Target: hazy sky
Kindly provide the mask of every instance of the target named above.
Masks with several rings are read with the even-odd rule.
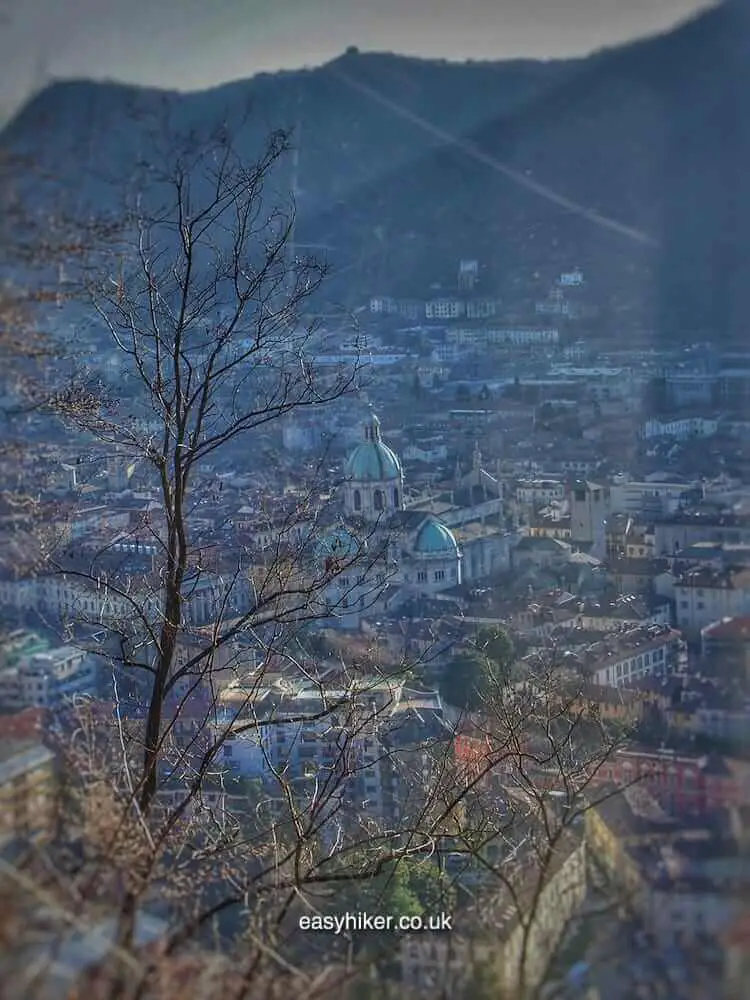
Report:
[[[260,71],[320,64],[349,46],[455,59],[494,59],[518,56],[547,57],[583,54],[599,47],[664,29],[708,4],[711,0],[0,0],[0,8],[11,12],[0,26],[0,119],[6,117],[33,90],[51,77],[82,76],[117,79],[190,90],[249,76]]]

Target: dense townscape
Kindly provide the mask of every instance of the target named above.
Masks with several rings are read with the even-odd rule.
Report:
[[[229,609],[236,619],[252,610],[254,571],[311,542],[311,565],[331,577],[320,590],[321,609],[293,656],[250,634],[240,635],[211,682],[215,691],[175,689],[176,738],[190,745],[204,726],[241,728],[245,717],[273,720],[282,705],[296,720],[224,741],[216,808],[237,808],[247,787],[263,789],[280,767],[300,782],[340,753],[328,719],[317,718],[325,698],[348,702],[354,676],[374,708],[368,724],[352,732],[356,765],[336,793],[378,825],[399,823],[414,771],[400,772],[388,750],[395,745],[415,753],[433,738],[466,768],[488,722],[481,704],[463,703],[452,671],[462,671],[463,695],[472,681],[460,652],[478,629],[502,629],[513,639],[512,683],[533,684],[538,662],[546,656],[582,711],[628,736],[598,768],[595,783],[629,790],[581,811],[547,887],[550,912],[537,964],[542,969],[558,939],[584,923],[592,897],[614,892],[607,879],[637,884],[633,930],[670,949],[670,973],[688,980],[696,941],[725,957],[742,915],[744,821],[750,801],[747,676],[750,648],[750,517],[742,456],[749,367],[702,344],[677,352],[612,351],[577,337],[577,316],[587,308],[585,276],[577,269],[562,274],[536,314],[555,306],[554,319],[506,329],[500,304],[478,294],[476,261],[460,261],[454,293],[410,304],[407,329],[399,302],[374,296],[362,321],[367,392],[301,416],[293,414],[258,441],[251,475],[237,453],[196,480],[191,525],[206,556],[188,591],[181,642],[187,659]],[[113,687],[106,661],[86,641],[129,612],[121,581],[147,579],[157,551],[159,500],[137,464],[109,449],[50,434],[46,424],[29,417],[28,436],[38,441],[23,462],[24,480],[49,513],[44,523],[62,554],[59,569],[27,569],[24,548],[35,540],[17,532],[0,584],[6,630],[2,667],[4,824],[8,838],[54,822],[52,809],[30,810],[28,795],[54,796],[53,755],[42,733],[65,705],[85,696],[104,713],[139,718],[139,690]],[[444,966],[457,978],[470,967],[461,949],[478,947],[475,928],[469,935],[403,937],[399,947],[399,976],[405,984],[425,988]],[[485,775],[486,792],[510,802],[520,795],[512,756]],[[483,884],[477,865],[450,851],[445,862],[458,886]],[[545,794],[566,796],[569,776],[547,767]],[[517,914],[493,938],[513,949]],[[632,959],[647,971],[647,948]],[[312,461],[326,447],[325,469]],[[177,795],[168,781],[160,795]]]
[[[308,258],[292,216],[275,216],[258,238],[262,183],[291,154],[293,190],[304,184],[304,166],[277,136],[249,173],[223,137],[212,139],[209,186],[189,190],[182,159],[172,176],[180,220],[172,231],[155,212],[140,228],[96,237],[118,251],[93,260],[106,277],[97,285],[63,240],[32,273],[50,294],[21,296],[23,321],[2,301],[4,329],[16,322],[63,348],[62,356],[12,348],[2,391],[11,431],[0,457],[2,545],[0,560],[0,939],[16,960],[3,975],[16,996],[118,998],[316,996],[419,998],[741,998],[747,981],[750,824],[750,352],[710,339],[663,342],[639,324],[612,336],[611,278],[573,260],[514,272],[514,291],[479,256],[460,257],[424,287],[406,277],[395,287],[374,267],[352,310],[322,308],[326,273]]]

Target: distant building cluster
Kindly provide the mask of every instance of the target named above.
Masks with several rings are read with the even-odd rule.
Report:
[[[515,643],[508,683],[514,697],[541,698],[542,665],[554,658],[555,707],[627,735],[595,775],[576,771],[589,807],[555,848],[543,872],[518,843],[518,857],[494,837],[468,865],[447,828],[441,865],[470,894],[488,889],[487,865],[518,861],[519,884],[467,906],[461,934],[406,934],[398,944],[398,976],[412,990],[471,989],[466,973],[478,962],[495,966],[497,987],[512,989],[521,951],[527,956],[528,983],[539,985],[554,951],[602,878],[627,885],[642,932],[689,951],[695,940],[720,940],[742,917],[736,898],[722,893],[722,878],[747,882],[737,858],[750,799],[750,494],[748,472],[750,359],[706,349],[660,350],[626,328],[617,339],[601,336],[594,264],[531,275],[513,303],[498,293],[478,259],[461,259],[451,282],[408,297],[374,294],[356,313],[360,331],[323,326],[305,362],[331,380],[342,363],[361,365],[356,391],[341,400],[284,413],[196,471],[190,486],[190,545],[200,555],[185,566],[173,687],[164,708],[175,716],[169,744],[182,751],[222,744],[204,806],[226,826],[254,789],[258,808],[274,816],[274,776],[280,773],[308,804],[330,774],[338,786],[320,826],[320,842],[332,851],[352,823],[398,828],[424,806],[440,747],[461,782],[479,776],[492,713],[451,705],[444,681],[480,630],[501,628]],[[165,595],[163,545],[171,528],[146,464],[121,451],[50,433],[32,414],[21,472],[45,513],[40,539],[23,536],[12,508],[1,512],[14,537],[0,568],[0,612],[5,633],[0,661],[0,809],[3,838],[55,836],[59,775],[51,735],[72,705],[85,702],[139,738],[148,713],[145,692],[116,662],[129,642],[149,669],[158,658]],[[497,763],[478,787],[508,812],[527,803],[512,755]],[[278,589],[270,612],[296,634],[292,652],[264,627],[242,628],[267,603],[269,578]],[[559,809],[572,788],[552,765],[528,768],[537,786]],[[179,804],[186,777],[165,770],[157,795],[160,809]],[[211,685],[190,682],[189,663],[208,648],[213,658]],[[522,914],[533,899],[536,924],[529,937]],[[216,629],[229,622],[232,641],[216,643]],[[138,431],[157,433],[150,416]]]

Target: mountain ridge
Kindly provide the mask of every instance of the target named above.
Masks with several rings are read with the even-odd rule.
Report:
[[[732,340],[744,335],[743,289],[750,284],[750,259],[743,235],[750,223],[750,201],[741,169],[750,152],[742,95],[747,90],[748,16],[745,2],[730,0],[671,31],[580,59],[541,61],[453,62],[349,51],[321,67],[267,74],[188,94],[115,84],[59,83],[38,95],[2,134],[6,144],[63,166],[63,186],[81,175],[82,149],[98,166],[135,157],[145,144],[140,126],[122,124],[165,107],[181,125],[206,124],[227,110],[230,118],[251,103],[255,112],[253,143],[272,127],[296,127],[299,152],[298,242],[331,246],[330,298],[355,305],[373,294],[420,294],[433,282],[450,283],[458,256],[479,257],[486,266],[486,290],[510,300],[533,297],[558,267],[578,263],[592,276],[592,288],[609,310],[612,335],[629,325],[679,339],[709,335]],[[657,244],[649,248],[623,234],[629,228]],[[117,122],[118,135],[103,142],[108,122]],[[596,222],[599,216],[622,226],[623,233]]]

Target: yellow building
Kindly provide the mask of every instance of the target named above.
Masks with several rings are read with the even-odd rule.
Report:
[[[543,537],[566,541],[570,539],[571,535],[570,518],[561,518],[557,520],[551,518],[537,519],[527,527],[527,536],[539,538]]]
[[[622,893],[622,905],[632,912],[643,913],[648,906],[648,887],[643,877],[641,867],[629,849],[650,822],[640,814],[651,805],[658,811],[658,806],[650,801],[646,804],[647,793],[636,785],[626,792],[613,786],[600,788],[598,804],[585,811],[585,835],[588,854],[592,861]]]
[[[568,710],[574,713],[579,712],[605,720],[622,722],[623,724],[636,723],[643,718],[646,706],[652,699],[649,693],[627,688],[595,684],[586,684],[575,695],[574,701],[570,702]],[[569,704],[566,698],[565,705]]]
[[[58,813],[57,778],[54,754],[37,740],[2,740],[0,744],[0,845],[16,839],[50,840],[55,832]]]

